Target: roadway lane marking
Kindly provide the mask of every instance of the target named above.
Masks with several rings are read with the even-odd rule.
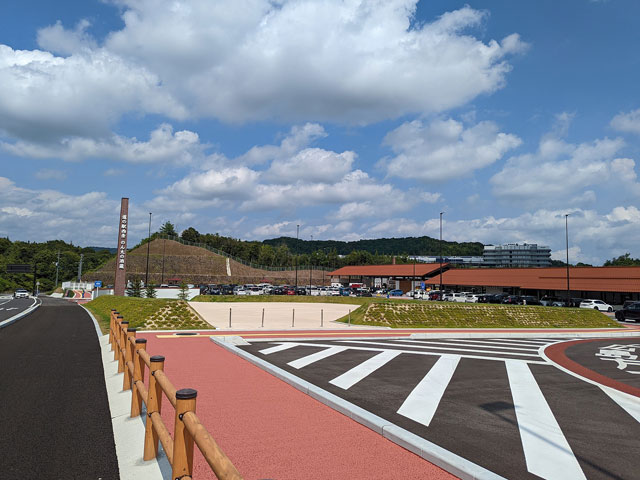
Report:
[[[347,347],[337,346],[333,346],[326,349],[303,357],[299,359],[290,362],[287,364],[294,368],[299,369],[323,359],[331,356],[341,352],[347,350]]]
[[[528,356],[529,357],[540,357],[537,353],[504,352],[495,352],[491,351],[466,348],[465,349],[450,347],[422,346],[418,345],[411,345],[411,347],[420,349],[439,350],[452,350],[458,352],[463,352],[482,353],[496,355]],[[390,345],[384,343],[378,342],[359,340],[344,340],[340,342],[343,342],[360,344],[383,345]],[[403,346],[409,347],[409,345],[405,345]]]
[[[548,340],[528,340],[510,339],[512,338],[504,339],[497,338],[492,340],[500,344],[504,344],[513,342],[518,344],[522,344],[532,346],[538,346],[542,345],[547,344],[555,340],[546,341]]]
[[[299,345],[300,344],[292,343],[282,343],[282,344],[272,347],[265,349],[259,351],[259,353],[266,355],[286,350],[294,347]]]
[[[451,380],[459,362],[460,357],[456,355],[442,355],[427,374],[418,384],[405,400],[397,413],[428,427],[434,416],[445,391]]]
[[[598,385],[610,398],[630,415],[638,422],[640,422],[640,399],[635,397],[603,385]]]
[[[401,351],[388,350],[378,354],[330,381],[329,383],[346,390],[389,362],[390,361],[402,353]]]
[[[393,349],[389,348],[347,346],[348,349],[362,351],[374,351],[378,352],[389,351],[397,351],[403,353],[416,355],[437,356],[445,355],[445,353],[402,349],[397,348]],[[467,358],[487,360],[504,362],[506,358],[479,355],[465,354],[460,350],[458,349],[456,354],[462,358]],[[320,347],[329,348],[335,346],[331,344],[315,343],[290,342],[285,344],[290,346],[285,348],[276,350],[277,351],[283,350],[295,346]],[[548,365],[550,364],[543,360],[537,360],[519,359],[520,361],[533,364]],[[341,342],[347,342],[365,343],[348,340],[342,340]],[[519,356],[519,354],[509,353],[505,353],[505,355]],[[271,348],[265,350],[268,351],[277,347],[271,347]],[[379,345],[390,345],[383,343],[379,343]],[[273,351],[268,353],[274,353]],[[370,343],[374,342],[366,342]]]
[[[506,367],[514,404],[524,454],[528,471],[543,478],[552,480],[579,479],[586,478],[555,418],[541,390],[529,368],[525,363],[515,360],[505,360]]]
[[[405,342],[413,344],[421,344],[442,345],[446,346],[447,345],[465,347],[467,348],[472,347],[492,349],[515,350],[522,350],[532,352],[537,352],[539,347],[524,347],[526,346],[512,347],[499,345],[477,345],[462,343],[454,343],[448,340],[444,341],[434,341],[412,340],[393,340],[394,343],[398,343]]]
[[[549,342],[530,344],[526,343],[497,341],[499,339],[491,340],[482,340],[460,339],[455,339],[458,341],[472,343],[487,344],[487,346],[491,345],[500,346],[505,345],[524,348],[537,349],[542,345],[547,345],[554,342],[551,341]]]

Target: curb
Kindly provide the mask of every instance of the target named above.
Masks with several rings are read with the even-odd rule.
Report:
[[[463,480],[505,480],[504,478],[445,449],[402,428],[362,408],[289,373],[282,369],[249,354],[229,343],[224,342],[218,337],[209,337],[212,342],[273,375],[286,383],[379,434],[396,444],[406,449]]]
[[[0,322],[0,329],[8,326],[28,315],[37,309],[42,303],[38,298],[34,298],[34,303],[28,308],[22,312],[4,321]]]
[[[615,337],[631,337],[640,336],[640,330],[625,331],[623,328],[618,331],[607,330],[602,332],[592,331],[581,332],[579,331],[541,331],[531,332],[527,331],[519,332],[461,332],[439,333],[413,333],[407,338],[416,339],[439,338],[538,338],[565,338],[569,337],[574,338],[592,338]]]

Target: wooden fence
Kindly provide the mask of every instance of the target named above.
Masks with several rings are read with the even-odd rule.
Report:
[[[111,310],[109,341],[114,352],[114,361],[118,360],[118,372],[124,372],[123,390],[132,390],[130,417],[141,416],[143,402],[146,407],[146,420],[143,459],[147,461],[157,457],[160,441],[172,468],[172,478],[184,480],[192,478],[194,442],[219,480],[242,480],[241,476],[229,459],[220,448],[201,423],[195,412],[197,391],[189,388],[177,390],[169,380],[164,371],[164,357],[159,355],[150,356],[146,351],[146,339],[136,337],[136,328],[128,328],[128,323],[117,311]],[[172,438],[161,417],[163,393],[175,410],[174,434]],[[148,390],[144,381],[147,367],[149,371]]]

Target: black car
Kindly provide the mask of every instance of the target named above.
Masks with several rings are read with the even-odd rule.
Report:
[[[615,316],[617,320],[622,321],[632,320],[632,321],[636,322],[640,321],[640,302],[629,303],[626,307],[624,307],[620,310],[616,311]]]
[[[500,293],[498,294],[494,294],[489,297],[488,298],[488,303],[498,304],[503,303],[504,299],[506,299],[509,295],[504,293]]]
[[[505,304],[513,304],[511,305],[521,304],[521,297],[517,295],[509,295],[502,299],[502,303]]]
[[[478,298],[477,302],[480,303],[491,303],[492,297],[494,297],[494,295],[490,294],[481,294],[483,295],[479,295]]]
[[[539,300],[536,297],[532,296],[521,296],[519,302],[519,304],[526,305],[539,305],[541,304]]]
[[[222,295],[233,295],[233,289],[234,285],[223,285],[220,287],[220,291]]]
[[[307,290],[306,287],[299,287],[295,288],[295,294],[298,295],[305,295],[307,294]]]

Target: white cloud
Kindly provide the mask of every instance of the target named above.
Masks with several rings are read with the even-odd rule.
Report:
[[[84,137],[76,137],[64,138],[57,142],[44,144],[33,142],[18,141],[14,143],[0,142],[0,146],[6,151],[14,155],[31,158],[58,158],[68,161],[79,161],[92,158],[102,158],[112,160],[118,160],[133,163],[170,163],[182,165],[191,164],[194,160],[203,158],[203,152],[207,145],[200,143],[198,134],[187,130],[175,132],[170,124],[163,124],[150,133],[149,141],[140,141],[135,138],[128,138],[117,135],[113,135],[105,140],[96,140]]]
[[[11,137],[25,141],[41,143],[56,142],[69,137],[104,137],[110,134],[110,129],[119,119],[122,114],[129,112],[156,113],[184,119],[186,112],[161,85],[159,77],[140,66],[136,66],[105,49],[88,50],[63,58],[38,50],[31,51],[15,50],[5,45],[0,45],[0,130]]]
[[[501,171],[492,177],[490,181],[495,195],[511,202],[516,201],[539,206],[549,206],[564,202],[580,203],[581,199],[589,203],[595,201],[594,187],[604,187],[613,177],[618,183],[621,172],[626,180],[632,179],[634,162],[629,159],[616,159],[615,155],[624,145],[622,139],[603,139],[577,145],[571,144],[559,139],[547,136],[542,138],[537,152],[510,158]],[[632,183],[628,187],[635,188]]]
[[[270,168],[266,173],[266,177],[277,183],[286,183],[302,181],[332,183],[338,181],[350,171],[356,156],[354,152],[348,151],[339,153],[316,148],[307,148],[290,157],[273,161]]]
[[[385,142],[397,155],[388,162],[387,169],[389,175],[404,178],[415,178],[425,182],[435,182],[468,176],[476,170],[490,165],[501,158],[506,152],[519,146],[521,141],[517,136],[499,132],[497,125],[491,122],[482,122],[465,129],[462,123],[450,119],[448,120],[435,120],[426,125],[418,120],[407,122],[386,135]]]
[[[612,128],[622,132],[626,132],[631,133],[640,134],[640,108],[627,113],[621,113],[617,115],[612,119],[611,124]]]
[[[68,30],[63,27],[60,21],[53,25],[43,28],[38,31],[37,38],[38,45],[43,49],[51,52],[66,55],[70,55],[81,51],[85,49],[91,49],[96,48],[96,41],[85,31],[92,25],[88,20],[84,19],[79,21],[74,30]]]
[[[502,87],[510,67],[505,58],[526,49],[526,45],[514,34],[500,41],[491,40],[485,43],[469,34],[468,29],[482,23],[486,14],[468,7],[446,13],[430,23],[411,25],[418,0],[375,0],[371,1],[307,0],[276,2],[266,0],[222,1],[195,0],[176,2],[172,0],[118,0],[123,7],[124,29],[111,34],[104,44],[107,50],[143,65],[162,79],[163,85],[197,115],[214,117],[233,122],[261,119],[295,120],[310,119],[358,123],[368,123],[413,112],[438,112],[464,104],[481,94],[490,93]]]

